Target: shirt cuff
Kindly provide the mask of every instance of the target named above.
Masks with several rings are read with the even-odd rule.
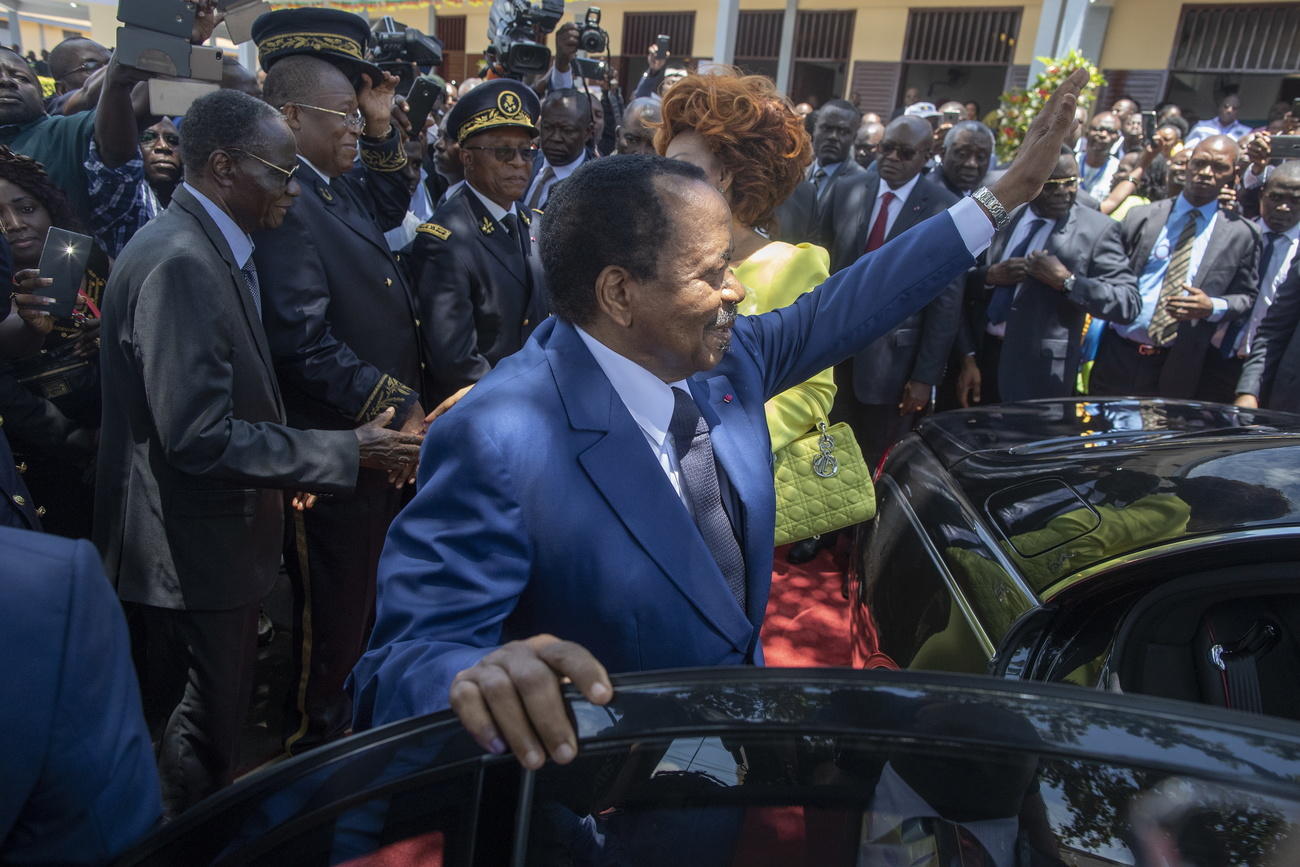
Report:
[[[550,75],[550,89],[556,90],[572,88],[574,85],[573,74],[571,70],[566,72],[561,72],[553,66]]]
[[[993,223],[978,202],[972,198],[964,198],[947,209],[972,258],[978,257],[990,244],[995,232]]]
[[[1226,300],[1220,297],[1211,297],[1211,301],[1213,306],[1213,312],[1209,315],[1208,320],[1212,322],[1220,322],[1228,310],[1228,306]]]

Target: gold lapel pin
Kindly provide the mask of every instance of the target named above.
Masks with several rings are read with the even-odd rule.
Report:
[[[486,235],[492,234],[495,230],[495,224],[489,217],[485,216],[482,220],[480,227],[481,232]]]
[[[317,182],[316,189],[321,198],[327,202],[332,202],[334,198],[332,191],[328,185]]]

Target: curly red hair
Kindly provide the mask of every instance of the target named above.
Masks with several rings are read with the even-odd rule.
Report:
[[[796,189],[812,159],[812,144],[802,121],[786,98],[766,76],[731,74],[690,74],[671,86],[664,95],[661,108],[662,119],[655,136],[655,148],[662,156],[675,136],[689,130],[701,135],[731,178],[730,203],[735,219],[748,226],[770,228],[776,208]]]

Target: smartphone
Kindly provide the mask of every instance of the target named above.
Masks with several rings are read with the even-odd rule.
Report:
[[[54,299],[54,304],[47,309],[55,319],[71,317],[94,245],[93,239],[88,236],[51,226],[48,231],[39,265],[40,277],[53,279],[53,284],[40,292]]]
[[[1293,159],[1300,158],[1300,135],[1276,135],[1271,137],[1271,159]]]
[[[429,114],[435,110],[446,93],[445,84],[440,77],[429,75],[421,75],[414,80],[411,89],[406,97],[408,118],[411,124],[412,134],[419,135]]]
[[[1150,144],[1154,142],[1157,128],[1157,117],[1155,111],[1141,111],[1143,127],[1143,139],[1146,144]]]
[[[669,55],[671,40],[670,35],[659,34],[656,39],[655,44],[657,47],[658,57],[665,58]]]
[[[159,116],[183,116],[194,101],[200,97],[218,90],[219,84],[187,80],[171,81],[152,77],[148,82],[147,87],[151,114]]]

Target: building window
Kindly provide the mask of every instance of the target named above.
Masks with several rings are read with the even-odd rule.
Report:
[[[625,14],[623,19],[622,56],[614,59],[620,71],[619,77],[625,89],[625,96],[630,96],[642,75],[647,69],[647,49],[661,34],[670,37],[670,56],[678,59],[678,63],[669,62],[671,67],[691,58],[694,42],[695,11],[679,13],[652,13],[630,12]]]
[[[1006,66],[1013,62],[1021,18],[1021,8],[959,10],[943,9],[910,9],[903,61],[911,63],[933,63]]]
[[[478,70],[466,70],[466,16],[437,16],[435,36],[443,42],[443,63],[439,68],[439,74],[449,81],[461,82]]]
[[[1215,72],[1251,72],[1274,71],[1291,72],[1300,66],[1300,2],[1241,5],[1187,5],[1183,8],[1170,63],[1171,70],[1206,73]]]

